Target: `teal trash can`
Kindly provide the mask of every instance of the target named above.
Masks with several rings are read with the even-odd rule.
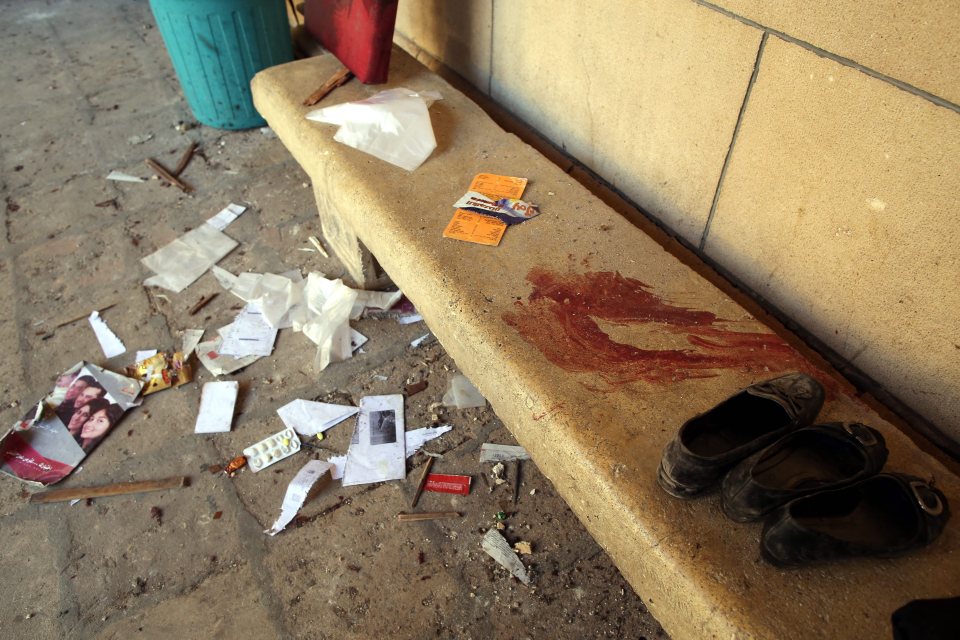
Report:
[[[205,125],[223,129],[245,129],[266,125],[254,107],[249,82],[259,70],[293,60],[293,47],[284,0],[150,0],[152,11],[189,105],[196,118]]]

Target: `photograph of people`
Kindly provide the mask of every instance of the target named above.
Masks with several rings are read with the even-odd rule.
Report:
[[[47,403],[53,406],[58,407],[66,398],[71,386],[79,375],[79,368],[62,374],[58,377],[53,391],[47,399]]]
[[[83,451],[88,451],[99,442],[120,419],[123,415],[123,410],[119,405],[111,403],[107,399],[98,398],[77,409],[77,411],[88,410],[89,417],[82,424],[78,437],[78,441]]]
[[[85,375],[77,378],[70,387],[62,403],[57,407],[56,412],[64,424],[68,424],[76,410],[94,400],[102,397],[106,394],[105,390],[93,376]]]

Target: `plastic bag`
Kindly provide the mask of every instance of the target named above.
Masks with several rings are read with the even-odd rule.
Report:
[[[404,88],[396,88],[380,92],[365,100],[325,107],[306,114],[307,119],[328,124],[341,125],[333,139],[362,151],[409,171],[414,171],[425,161],[436,147],[436,143],[428,110],[429,104],[443,98],[439,93],[432,91],[417,92]]]

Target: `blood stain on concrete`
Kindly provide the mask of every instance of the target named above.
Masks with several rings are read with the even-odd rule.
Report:
[[[732,323],[710,312],[677,306],[661,298],[644,282],[624,276],[618,272],[556,273],[543,268],[532,268],[526,278],[534,286],[526,304],[517,301],[514,310],[503,314],[502,319],[554,364],[569,372],[598,374],[607,384],[616,386],[637,381],[661,384],[688,379],[715,376],[722,370],[769,373],[770,377],[782,371],[804,371],[833,386],[832,381],[777,335],[768,333],[734,331],[726,326]],[[598,320],[622,326],[655,324],[658,331],[684,336],[691,348],[644,348],[615,341],[598,325]]]

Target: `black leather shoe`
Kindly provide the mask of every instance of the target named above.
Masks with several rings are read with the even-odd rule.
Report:
[[[883,436],[874,429],[858,423],[830,423],[810,426],[796,430],[738,464],[724,477],[721,488],[721,505],[724,512],[730,519],[739,522],[758,520],[773,510],[792,500],[818,491],[841,488],[880,473],[888,454]]]
[[[693,497],[712,486],[734,465],[748,456],[772,443],[787,433],[813,422],[823,403],[824,395],[822,386],[814,379],[804,374],[794,373],[752,385],[732,396],[712,409],[689,420],[681,427],[677,435],[665,448],[658,471],[658,482],[663,489],[675,497],[686,498]]]
[[[882,473],[845,488],[820,492],[789,502],[771,515],[765,524],[761,538],[761,553],[765,560],[780,567],[800,566],[848,557],[895,557],[928,545],[939,536],[950,516],[947,501],[943,493],[918,478],[904,474]]]

